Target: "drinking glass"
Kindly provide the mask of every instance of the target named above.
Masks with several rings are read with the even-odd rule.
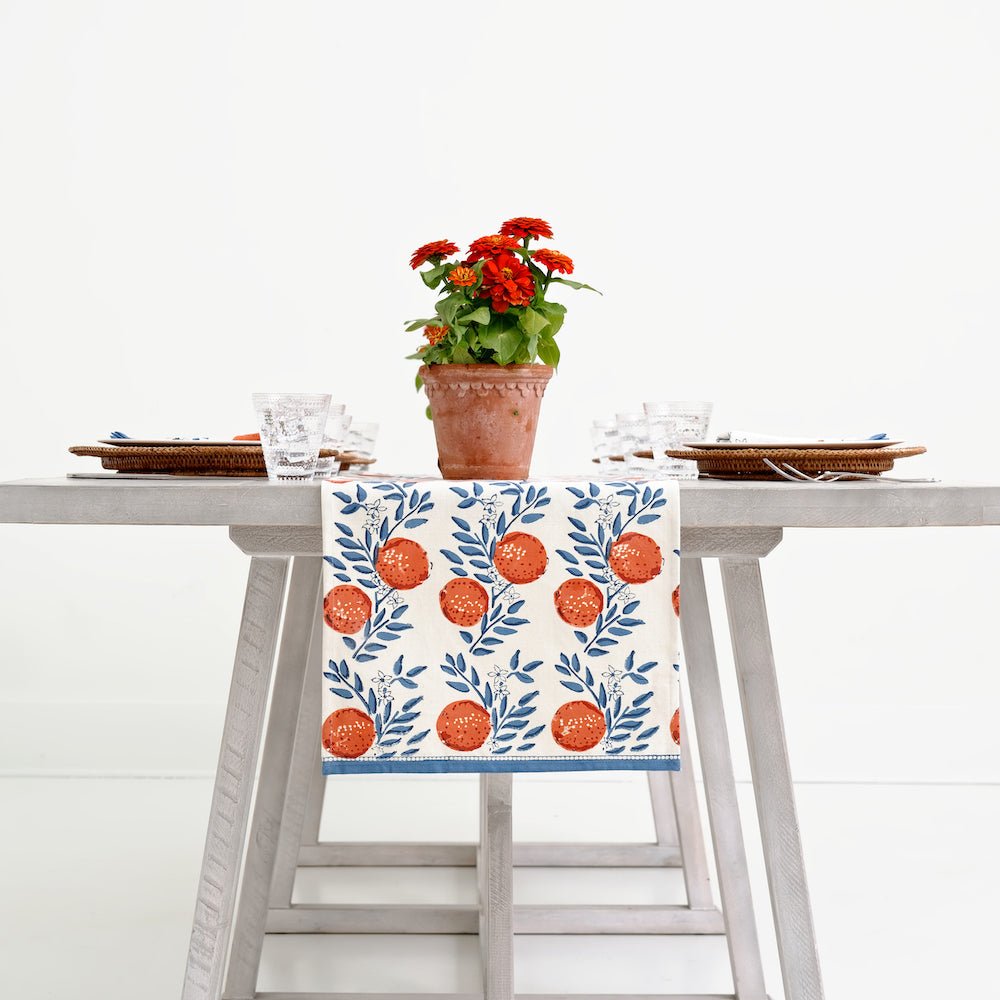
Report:
[[[366,457],[372,457],[379,428],[378,423],[352,421],[347,440],[347,451]]]
[[[331,397],[327,394],[299,394],[255,393],[252,397],[257,416],[263,453],[269,480],[273,482],[286,483],[307,481],[313,478],[326,423]]]
[[[630,475],[649,475],[654,464],[650,459],[638,457],[635,452],[649,450],[648,429],[645,414],[640,412],[616,413],[616,426],[624,457],[626,472]]]
[[[685,442],[706,440],[713,405],[711,402],[695,401],[665,401],[643,403],[647,420],[649,439],[657,474],[663,478],[684,479],[698,479],[697,462],[671,458],[665,455],[666,450],[680,447]]]
[[[379,429],[379,423],[352,421],[347,437],[347,451],[362,457],[369,458],[374,457],[374,449]],[[354,464],[348,467],[353,470],[365,469],[365,465]]]
[[[346,414],[346,404],[338,403],[331,403],[329,410],[321,449],[326,450],[346,451],[347,431],[352,419],[350,415]],[[327,478],[339,469],[340,461],[338,456],[320,456],[317,460],[314,478],[319,479]]]
[[[612,456],[621,456],[621,446],[617,431],[615,420],[594,420],[591,427],[591,434],[593,449],[593,456],[597,461],[601,474],[611,474],[618,463],[612,461]]]

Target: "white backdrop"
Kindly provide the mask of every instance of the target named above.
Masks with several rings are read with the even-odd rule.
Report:
[[[711,398],[717,403],[713,426],[834,435],[885,432],[927,445],[929,456],[905,463],[906,473],[998,481],[1000,458],[982,448],[994,422],[1000,214],[1000,6],[968,2],[544,3],[456,4],[0,1],[0,478],[58,474],[85,466],[64,449],[117,429],[132,433],[236,433],[252,430],[251,390],[325,389],[382,426],[379,469],[409,471],[433,467],[433,435],[414,392],[403,320],[426,313],[431,297],[406,263],[417,244],[445,237],[464,244],[514,214],[542,215],[601,297],[567,291],[562,368],[545,397],[535,472],[585,471],[589,420],[655,398]],[[208,772],[212,769],[246,562],[220,530],[0,526],[0,771]],[[1000,531],[792,532],[764,565],[796,775],[810,779],[998,780],[996,606]],[[827,738],[847,739],[852,752],[834,755]]]

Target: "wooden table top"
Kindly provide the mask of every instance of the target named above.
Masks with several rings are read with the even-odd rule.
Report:
[[[320,526],[320,483],[274,485],[265,480],[233,479],[194,480],[79,479],[66,477],[0,483],[0,523],[264,526]],[[1000,486],[979,484],[859,482],[820,484],[777,482],[742,483],[709,481],[685,481],[680,484],[684,525],[691,527],[851,527],[970,526],[1000,524]]]

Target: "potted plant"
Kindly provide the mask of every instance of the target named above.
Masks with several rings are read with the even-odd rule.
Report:
[[[556,250],[531,248],[532,241],[554,235],[547,221],[519,216],[502,224],[499,233],[474,239],[464,260],[448,260],[458,254],[458,246],[446,239],[426,244],[412,253],[411,268],[431,265],[420,274],[427,287],[440,290],[434,316],[408,322],[407,331],[422,329],[426,341],[409,357],[423,362],[416,379],[418,391],[423,385],[429,401],[428,414],[433,420],[441,473],[445,479],[522,479],[528,476],[542,394],[561,357],[555,338],[564,322],[565,306],[546,297],[553,285],[564,285],[577,289],[591,287],[566,277],[575,270],[572,259]]]

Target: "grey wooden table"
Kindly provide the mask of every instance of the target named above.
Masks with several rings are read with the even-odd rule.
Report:
[[[682,634],[722,905],[721,928],[707,892],[690,789],[674,779],[670,790],[677,815],[668,817],[663,787],[651,782],[658,833],[674,824],[688,890],[688,907],[606,907],[598,913],[512,906],[511,873],[513,864],[660,864],[678,860],[663,838],[643,852],[565,848],[562,861],[541,846],[512,844],[510,775],[490,774],[481,780],[481,832],[478,850],[454,845],[382,845],[381,849],[316,843],[323,782],[317,776],[318,684],[308,668],[319,656],[320,500],[317,485],[281,486],[250,480],[170,481],[43,479],[0,484],[0,523],[223,525],[251,561],[196,905],[182,1000],[266,997],[270,1000],[401,1000],[404,995],[255,993],[264,932],[478,932],[484,952],[483,991],[449,996],[453,1000],[512,1000],[513,933],[727,933],[736,1000],[766,1000],[703,571],[703,559],[719,558],[786,1000],[821,1000],[823,994],[759,563],[781,540],[783,529],[997,525],[1000,521],[1000,486],[866,483],[682,483]],[[353,864],[476,864],[481,878],[479,907],[316,907],[291,904],[291,886],[297,864]],[[691,1000],[652,994],[645,1000]],[[265,714],[269,728],[261,755]]]

